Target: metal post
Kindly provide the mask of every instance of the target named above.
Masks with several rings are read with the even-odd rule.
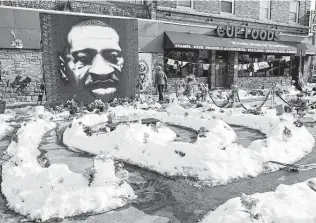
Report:
[[[302,88],[303,86],[303,79],[302,81],[303,77],[303,69],[302,65],[303,67],[302,60],[302,50],[300,50],[299,65],[299,83],[301,86]]]
[[[275,96],[275,86],[273,86],[272,91],[271,105],[271,108],[273,108],[275,103],[274,104]]]

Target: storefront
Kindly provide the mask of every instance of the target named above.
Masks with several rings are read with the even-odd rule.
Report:
[[[217,26],[213,28],[203,28],[197,29],[167,24],[159,23],[157,29],[158,39],[160,40],[157,44],[162,45],[163,63],[165,71],[172,83],[193,74],[197,77],[199,81],[207,83],[213,88],[229,88],[232,84],[236,84],[240,87],[245,88],[267,88],[276,83],[283,85],[290,85],[292,80],[297,80],[299,71],[299,57],[295,56],[297,53],[297,46],[300,42],[291,42],[281,41],[282,35],[279,31],[273,30],[263,30],[246,27],[224,26]],[[316,48],[310,44],[306,43],[306,48],[303,53],[302,64],[308,66],[309,57],[316,54]],[[304,67],[303,72],[308,72]]]

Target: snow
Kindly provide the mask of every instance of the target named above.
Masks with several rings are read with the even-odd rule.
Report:
[[[111,112],[118,116],[124,116],[130,118],[130,120],[151,117],[157,118],[162,122],[191,128],[197,131],[203,126],[208,131],[204,137],[200,136],[195,143],[174,142],[171,131],[164,125],[158,125],[157,129],[139,124],[119,125],[114,131],[107,133],[99,133],[88,136],[84,133],[82,125],[86,125],[85,120],[89,120],[90,113],[81,118],[73,120],[72,126],[64,131],[64,144],[73,149],[95,154],[102,152],[111,154],[114,158],[149,169],[168,176],[178,176],[193,177],[209,185],[219,185],[226,184],[239,178],[254,177],[265,171],[275,171],[280,167],[266,162],[273,161],[291,163],[299,160],[311,151],[315,141],[313,137],[305,127],[298,128],[293,124],[294,120],[292,116],[286,115],[279,117],[275,116],[275,111],[264,110],[266,116],[258,116],[246,114],[242,114],[240,109],[234,112],[230,109],[226,109],[221,112],[206,112],[205,108],[185,109],[172,102],[167,108],[167,112],[146,111],[127,107],[120,107],[112,108]],[[266,134],[267,138],[263,140],[255,140],[247,149],[234,143],[237,134],[225,123],[239,125],[259,130]],[[291,131],[292,136],[286,137],[282,134],[285,127]],[[106,122],[106,118],[100,118],[100,122]],[[143,140],[146,132],[147,138]]]
[[[54,164],[46,168],[42,168],[38,163],[37,158],[40,154],[38,147],[45,133],[55,128],[56,124],[46,119],[54,116],[38,108],[31,121],[24,123],[17,133],[18,138],[17,142],[13,140],[4,154],[10,158],[2,165],[2,192],[8,203],[8,207],[16,212],[26,216],[33,220],[38,219],[44,221],[50,218],[56,217],[61,218],[77,215],[88,212],[97,213],[108,211],[125,205],[131,199],[136,197],[132,188],[127,183],[116,177],[115,173],[113,160],[107,155],[100,155],[94,160],[95,178],[90,187],[89,180],[85,176],[71,172],[66,164]]]
[[[279,185],[274,192],[258,193],[250,196],[244,195],[241,197],[234,198],[229,200],[214,211],[210,212],[200,223],[217,223],[221,222],[238,223],[266,222],[283,223],[299,223],[297,222],[311,223],[316,222],[316,177],[307,181],[291,185]],[[249,204],[251,200],[255,200],[254,204],[247,208],[247,205],[243,205],[243,203]],[[250,217],[250,214],[260,216],[257,221]]]
[[[0,140],[2,139],[10,133],[13,129],[7,121],[8,121],[14,117],[15,115],[15,113],[13,112],[7,112],[4,114],[0,114]]]

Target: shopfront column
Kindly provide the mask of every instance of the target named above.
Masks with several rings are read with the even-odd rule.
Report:
[[[227,85],[228,87],[236,83],[237,82],[238,74],[238,52],[234,51],[230,51],[232,52],[229,52],[228,63],[228,68]]]
[[[214,49],[211,53],[211,65],[209,81],[209,86],[212,88],[216,87],[215,86],[215,80],[216,66],[216,62],[215,64],[216,58],[216,52]]]
[[[238,79],[238,60],[239,52],[234,52],[234,69],[233,80],[233,84],[236,84]]]

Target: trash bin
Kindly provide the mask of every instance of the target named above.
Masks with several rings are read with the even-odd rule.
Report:
[[[0,100],[0,114],[4,114],[6,105],[6,101],[2,100]]]

